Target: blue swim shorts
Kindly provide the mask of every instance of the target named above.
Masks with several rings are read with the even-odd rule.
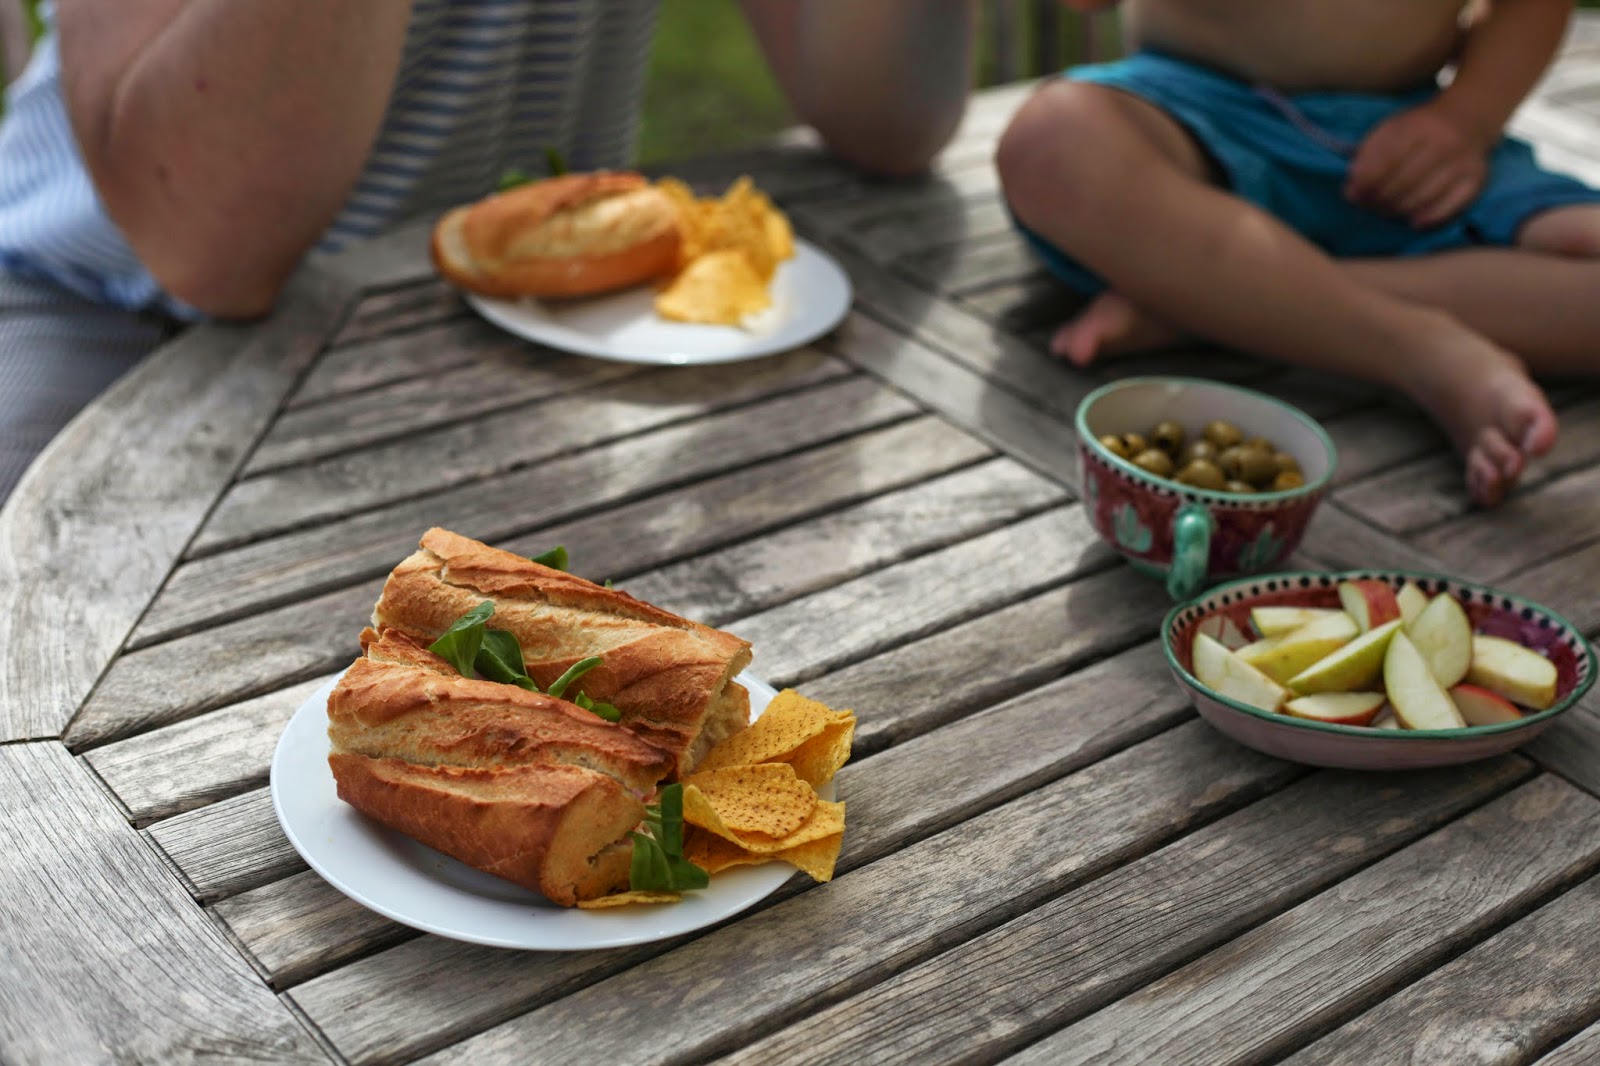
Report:
[[[1432,87],[1400,95],[1335,92],[1284,94],[1166,54],[1146,51],[1118,61],[1068,69],[1063,77],[1113,87],[1151,103],[1178,121],[1213,160],[1228,190],[1267,211],[1335,257],[1400,257],[1471,247],[1513,245],[1520,226],[1533,215],[1558,206],[1600,202],[1600,191],[1572,178],[1541,169],[1527,143],[1506,136],[1491,153],[1489,174],[1480,196],[1461,213],[1437,227],[1418,231],[1405,222],[1350,203],[1343,193],[1348,167],[1366,133],[1397,112],[1419,105],[1438,91]],[[1019,224],[1021,231],[1053,272],[1085,295],[1104,289],[1106,283]]]

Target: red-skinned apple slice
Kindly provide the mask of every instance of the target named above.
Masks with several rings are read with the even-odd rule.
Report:
[[[1402,617],[1396,594],[1386,581],[1375,579],[1363,579],[1340,583],[1338,590],[1341,604],[1346,612],[1355,620],[1361,632],[1365,633]]]
[[[1411,625],[1429,603],[1429,597],[1415,583],[1407,581],[1396,595],[1397,604],[1400,610],[1403,627],[1409,636]]]
[[[1321,692],[1346,692],[1370,689],[1382,674],[1384,659],[1389,641],[1400,629],[1401,621],[1397,618],[1362,635],[1290,679],[1287,686],[1298,695],[1309,695]]]
[[[1339,610],[1279,637],[1255,642],[1236,652],[1239,658],[1258,669],[1276,682],[1283,683],[1340,648],[1358,636],[1356,624],[1347,614]]]
[[[1484,635],[1474,635],[1472,642],[1472,660],[1465,679],[1470,683],[1485,688],[1517,704],[1537,710],[1544,710],[1555,702],[1558,679],[1556,667],[1544,656],[1510,640]]]
[[[1308,608],[1279,606],[1255,607],[1251,612],[1251,620],[1256,630],[1265,638],[1279,637],[1323,618],[1345,613],[1337,609],[1327,608]]]
[[[1427,663],[1436,681],[1447,690],[1460,683],[1467,673],[1472,657],[1472,628],[1466,612],[1451,595],[1443,593],[1434,598],[1406,629],[1409,638]]]
[[[1386,702],[1386,694],[1379,692],[1329,692],[1296,698],[1287,702],[1284,707],[1284,713],[1291,716],[1328,723],[1363,726],[1371,723]]]
[[[1519,720],[1523,715],[1515,705],[1485,688],[1469,684],[1460,684],[1453,687],[1449,694],[1463,718],[1469,726],[1479,726]]]
[[[1195,677],[1204,685],[1219,694],[1247,705],[1271,712],[1277,711],[1290,695],[1283,687],[1249,664],[1244,662],[1213,638],[1202,633],[1196,635],[1192,649],[1192,657]]]
[[[1369,724],[1371,728],[1389,730],[1398,730],[1403,728],[1395,715],[1391,705],[1385,704]]]
[[[1389,643],[1383,665],[1384,684],[1398,720],[1407,729],[1435,730],[1465,727],[1466,723],[1448,694],[1434,678],[1425,659],[1405,633],[1396,633]]]

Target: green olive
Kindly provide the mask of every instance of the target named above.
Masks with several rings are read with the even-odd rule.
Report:
[[[1186,443],[1181,449],[1178,456],[1178,463],[1181,468],[1196,460],[1204,460],[1214,464],[1220,454],[1220,450],[1208,440],[1200,437]]]
[[[1226,476],[1230,479],[1244,481],[1258,486],[1268,482],[1277,474],[1277,467],[1271,456],[1257,449],[1237,445],[1225,450],[1219,458],[1219,465]]]
[[[1218,420],[1210,422],[1204,429],[1203,436],[1219,449],[1226,449],[1240,443],[1243,438],[1241,431],[1234,425],[1225,421]]]
[[[1224,491],[1237,494],[1255,494],[1258,490],[1253,486],[1246,482],[1240,481],[1235,479],[1227,481],[1224,487]]]
[[[1204,459],[1197,459],[1191,461],[1182,468],[1176,478],[1179,482],[1212,491],[1221,491],[1225,483],[1225,479],[1221,470],[1211,461]]]
[[[1172,474],[1174,466],[1171,457],[1165,452],[1155,448],[1148,448],[1133,457],[1132,462],[1136,465],[1148,472],[1162,478],[1168,477]]]
[[[1297,471],[1280,471],[1276,476],[1271,485],[1272,491],[1285,491],[1302,487],[1305,483],[1304,477]]]
[[[1130,432],[1122,435],[1125,448],[1129,457],[1135,456],[1147,450],[1150,446],[1145,435],[1135,432]]]
[[[1255,448],[1263,451],[1270,455],[1276,453],[1278,449],[1272,442],[1263,437],[1257,437],[1244,442],[1246,447]]]
[[[1173,420],[1166,420],[1157,424],[1151,431],[1150,440],[1153,445],[1166,451],[1170,454],[1176,455],[1182,446],[1186,435],[1183,426]]]
[[[1280,473],[1284,472],[1301,473],[1301,469],[1295,457],[1287,453],[1279,451],[1273,456],[1277,469]]]
[[[1128,459],[1130,455],[1123,439],[1115,435],[1107,434],[1099,438],[1099,443],[1108,451],[1119,458]]]

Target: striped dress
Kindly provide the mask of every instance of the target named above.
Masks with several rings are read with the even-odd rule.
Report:
[[[416,0],[396,85],[375,146],[354,191],[315,249],[328,254],[403,221],[483,196],[513,165],[536,175],[543,170],[546,148],[559,149],[573,169],[626,166],[630,162],[658,0]],[[0,131],[0,272],[64,287],[92,301],[127,309],[157,309],[189,320],[200,316],[161,291],[100,205],[74,144],[64,106],[58,45],[52,29],[9,94]]]

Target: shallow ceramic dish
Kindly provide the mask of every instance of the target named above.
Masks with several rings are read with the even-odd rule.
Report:
[[[1596,659],[1586,639],[1571,623],[1547,608],[1498,590],[1434,574],[1387,570],[1367,570],[1342,573],[1281,572],[1227,583],[1171,610],[1164,621],[1161,636],[1169,665],[1178,683],[1192,695],[1197,710],[1209,723],[1239,742],[1273,756],[1311,765],[1372,770],[1398,770],[1464,763],[1503,753],[1532,740],[1587,692],[1596,677]],[[1260,710],[1221,695],[1201,684],[1192,673],[1191,651],[1196,633],[1202,631],[1227,642],[1228,630],[1251,635],[1250,610],[1263,606],[1339,607],[1338,582],[1363,578],[1383,579],[1397,589],[1409,579],[1430,595],[1450,592],[1464,608],[1475,632],[1509,639],[1543,653],[1557,668],[1557,700],[1548,710],[1527,713],[1515,722],[1447,730],[1395,730],[1323,723]]]
[[[1081,482],[1090,520],[1098,533],[1137,568],[1164,577],[1174,600],[1188,600],[1209,582],[1266,571],[1278,566],[1295,550],[1336,469],[1336,448],[1325,430],[1306,413],[1270,395],[1226,383],[1179,377],[1130,377],[1099,388],[1081,401],[1076,414]],[[1307,483],[1295,489],[1243,495],[1200,489],[1152,474],[1103,447],[1100,436],[1144,431],[1160,421],[1175,420],[1192,434],[1218,418],[1233,423],[1249,437],[1265,436],[1298,461]]]

